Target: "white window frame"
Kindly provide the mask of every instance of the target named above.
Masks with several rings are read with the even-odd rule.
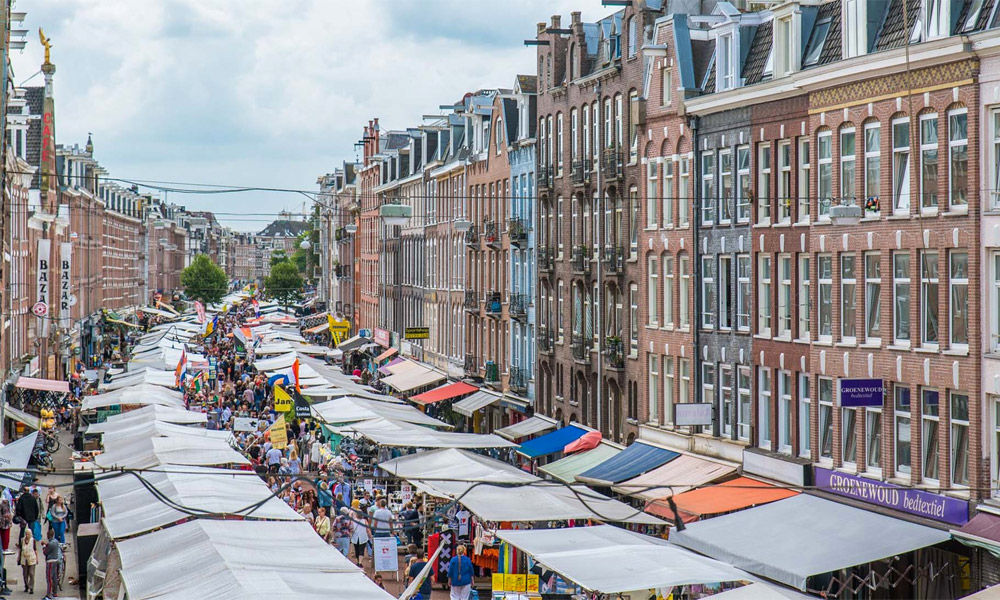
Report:
[[[864,448],[865,456],[865,471],[871,474],[880,475],[882,471],[882,459],[883,461],[881,442],[882,444],[882,421],[883,415],[881,407],[868,407],[864,409],[864,425],[865,429],[864,436],[865,444]],[[878,456],[873,465],[872,456],[873,458],[872,450],[874,446],[878,451]],[[873,423],[877,416],[877,423]]]
[[[753,296],[752,281],[752,260],[750,254],[740,254],[736,256],[737,262],[737,296],[736,300],[737,304],[737,330],[743,332],[750,332],[751,328],[751,320]]]
[[[912,443],[912,390],[908,387],[894,384],[893,391],[894,411],[893,422],[893,468],[896,473],[907,475],[911,473],[913,444]],[[907,444],[907,452],[909,456],[909,461],[905,463],[900,463],[900,455],[901,443]],[[903,404],[904,397],[908,402]]]
[[[799,138],[798,143],[797,161],[798,173],[797,181],[798,195],[798,203],[796,219],[798,223],[807,224],[810,222],[810,208],[811,198],[810,193],[811,187],[810,183],[811,179],[811,160],[810,155],[811,141],[808,137],[804,136]]]
[[[658,222],[657,208],[659,203],[658,192],[658,180],[659,178],[658,159],[650,158],[646,165],[646,176],[647,180],[646,193],[646,223],[645,228],[648,230],[655,230]]]
[[[856,315],[857,308],[856,303],[858,256],[852,253],[840,253],[839,258],[840,273],[841,321],[840,335],[842,343],[855,344],[857,340],[857,333],[856,328],[857,324]],[[847,277],[845,267],[849,262],[852,266],[852,277]],[[854,319],[844,318],[852,310],[854,314]],[[850,293],[847,292],[850,285]]]
[[[797,317],[798,324],[797,329],[797,339],[803,341],[811,341],[811,276],[810,271],[811,257],[809,253],[800,253],[797,266],[798,286],[797,292],[798,296]]]
[[[832,131],[824,130],[817,135],[817,184],[816,188],[817,198],[817,220],[821,222],[830,221],[829,210],[832,204],[833,188],[833,177],[832,166],[833,162],[832,141]]]
[[[562,176],[564,168],[564,118],[563,113],[557,113],[557,146],[556,153],[558,168],[557,176]]]
[[[659,389],[659,363],[660,357],[658,353],[647,353],[648,375],[648,384],[647,393],[649,414],[648,415],[647,422],[655,423],[659,423],[659,402],[660,398]]]
[[[910,142],[910,120],[907,116],[891,120],[892,168],[892,199],[894,215],[909,215],[911,203],[912,160]],[[905,125],[906,137],[905,143],[901,140],[897,140],[897,131],[902,131],[898,125]]]
[[[787,454],[792,454],[792,439],[795,432],[792,421],[792,409],[793,405],[792,386],[792,372],[785,370],[778,370],[778,400],[777,404],[778,446],[778,451]]]
[[[791,140],[783,140],[778,143],[777,151],[778,159],[777,196],[778,204],[778,217],[777,222],[781,224],[786,224],[791,223],[792,199],[792,165]]]
[[[842,203],[857,203],[857,142],[856,129],[852,127],[847,127],[840,130],[839,140],[840,178],[840,197]],[[848,139],[853,147],[853,152],[846,152],[844,147],[848,145]]]
[[[779,254],[777,258],[777,316],[776,320],[777,330],[776,337],[791,340],[792,334],[792,256],[788,254]]]
[[[663,375],[663,403],[662,423],[667,424],[673,424],[674,407],[674,386],[675,382],[674,363],[674,357],[666,355],[662,355]]]
[[[630,314],[630,334],[629,357],[634,358],[638,356],[638,351],[640,322],[638,302],[638,293],[639,295],[638,285],[633,283],[629,286]]]
[[[940,331],[941,327],[940,318],[939,292],[940,280],[940,253],[936,251],[923,251],[919,253],[920,263],[918,267],[920,271],[920,314],[923,315],[920,325],[921,329],[921,346],[925,348],[938,349],[940,342]],[[936,320],[937,326],[936,339],[928,341],[928,318],[930,314],[928,307],[928,299],[931,294],[932,285],[936,303]],[[935,271],[931,274],[924,274],[925,257],[934,256],[933,262],[927,262],[935,267]]]
[[[881,345],[881,291],[882,287],[881,266],[881,255],[877,252],[869,252],[862,255],[864,260],[864,277],[865,281],[864,296],[864,304],[865,342],[869,345]],[[877,306],[874,316],[877,321],[877,331],[873,331],[873,316],[869,306],[874,296]],[[878,271],[873,273],[873,267]]]
[[[750,366],[739,365],[737,369],[737,439],[746,441],[750,440],[751,428],[752,383],[751,368]]]
[[[732,256],[720,253],[717,273],[718,279],[718,302],[719,310],[718,325],[720,330],[729,331],[733,329],[733,305]]]
[[[679,284],[679,328],[683,330],[690,327],[690,301],[689,301],[691,289],[690,282],[691,277],[690,270],[690,258],[686,253],[678,256],[677,265],[680,279]]]
[[[700,401],[706,403],[710,403],[714,404],[716,396],[715,392],[716,386],[716,367],[715,362],[701,362],[701,372],[702,394]]]
[[[691,359],[687,358],[678,358],[679,391],[678,403],[691,403]]]
[[[949,275],[949,306],[948,310],[949,318],[948,324],[949,334],[949,347],[953,350],[961,352],[967,352],[969,348],[969,338],[972,333],[969,310],[970,310],[969,295],[970,290],[969,281],[970,256],[966,250],[953,250],[948,253]],[[964,310],[965,332],[965,340],[955,339],[958,328],[956,325],[956,308],[958,301],[957,297],[960,290],[964,290],[965,302]],[[965,255],[964,277],[957,273],[955,266],[955,258]]]
[[[865,163],[864,172],[864,196],[867,198],[878,198],[879,196],[881,181],[881,134],[880,123],[875,122],[865,124],[864,129],[864,159]],[[874,144],[870,144],[870,138],[869,134],[874,132],[875,139],[873,140]],[[875,174],[874,178],[870,177],[873,170]],[[880,207],[880,202],[875,205]],[[872,183],[874,187],[870,187]]]
[[[1000,209],[1000,108],[992,110],[989,114],[990,122],[990,167],[988,184],[990,200],[989,209],[996,210]]]
[[[661,106],[668,107],[672,101],[672,69],[669,67],[663,67],[662,72],[661,83],[662,87],[661,92]]]
[[[757,214],[756,225],[766,226],[771,224],[772,200],[770,195],[772,166],[771,155],[771,146],[770,142],[762,142],[758,144],[757,153]]]
[[[912,322],[910,312],[913,303],[912,292],[912,254],[905,252],[894,252],[892,256],[893,280],[892,308],[893,314],[893,344],[902,347],[909,347],[912,339]],[[905,313],[906,333],[906,338],[899,337],[901,323],[899,305],[900,291],[905,287],[906,293],[906,309]],[[901,276],[900,259],[904,257],[906,262],[905,275]]]
[[[968,177],[969,173],[968,113],[966,108],[952,110],[947,113],[948,121],[948,202],[949,210],[955,212],[968,211],[969,191]],[[955,128],[952,121],[957,118],[964,118],[965,125],[964,130],[964,136],[953,140]],[[960,200],[956,200],[955,180],[964,178],[966,182],[965,196]],[[965,156],[965,173],[956,173],[955,164],[956,153],[962,151]]]
[[[690,162],[693,155],[689,153],[680,157],[679,179],[678,208],[678,228],[688,227],[690,223],[690,208],[692,205],[690,194]]]
[[[734,44],[733,35],[729,33],[718,37],[718,49],[719,65],[717,87],[719,91],[725,91],[736,87],[736,72],[733,48]]]
[[[675,325],[674,320],[674,289],[675,281],[673,256],[665,254],[662,257],[662,267],[664,285],[663,288],[663,327],[667,329],[673,329]]]
[[[1000,251],[992,251],[989,255],[990,262],[989,301],[989,316],[987,317],[990,324],[990,339],[989,350],[994,353],[1000,352]]]
[[[771,447],[770,424],[773,418],[771,402],[773,390],[773,384],[771,380],[771,370],[767,367],[762,366],[757,369],[758,375],[758,427],[757,446],[768,450]]]
[[[771,337],[773,323],[772,302],[773,264],[772,257],[767,254],[759,254],[758,259],[758,286],[757,299],[758,305],[757,310],[758,314],[757,335]]]
[[[819,461],[824,464],[832,463],[834,449],[833,438],[834,403],[835,389],[833,378],[821,377],[817,381],[817,396],[819,408],[819,424],[817,444],[817,451],[819,455]],[[830,443],[830,449],[828,454],[824,454],[824,433],[829,429]],[[824,400],[824,390],[828,395]]]
[[[723,437],[731,437],[732,433],[733,410],[735,409],[735,388],[734,373],[732,365],[726,364],[720,364],[718,371],[719,399],[718,411],[720,423],[719,431]]]
[[[752,191],[751,166],[751,152],[749,144],[737,147],[737,161],[736,168],[737,172],[736,193],[736,218],[738,223],[749,223],[751,218],[751,201]]]
[[[578,111],[575,107],[571,109],[570,119],[571,151],[571,161],[577,161],[579,153],[579,137],[578,132],[579,116]]]
[[[833,318],[833,301],[832,297],[833,285],[833,256],[829,254],[819,254],[817,258],[817,304],[818,316],[817,337],[818,341],[828,343],[832,342],[834,325]],[[827,320],[830,331],[823,333],[824,311],[828,311]],[[823,303],[824,291],[826,291],[829,299],[828,305]],[[824,274],[825,267],[829,268]]]
[[[659,327],[658,310],[658,305],[660,304],[659,277],[659,256],[655,254],[650,254],[647,258],[647,326],[652,327]]]
[[[839,406],[840,410],[841,428],[841,460],[844,467],[853,471],[856,470],[859,451],[857,443],[859,418],[859,414],[860,408]],[[854,450],[854,454],[853,459],[848,459],[848,453],[847,451],[849,443],[853,444]],[[853,416],[854,424],[853,431],[849,430],[847,425],[849,416]]]
[[[715,221],[715,217],[717,200],[715,187],[716,183],[715,179],[716,175],[715,164],[716,158],[714,149],[700,153],[700,157],[701,163],[701,180],[702,192],[701,196],[702,208],[700,217],[700,221],[701,226],[712,226]]]
[[[582,123],[583,143],[581,160],[585,160],[591,156],[591,138],[590,115],[590,106],[586,104],[582,108]]]
[[[933,214],[938,211],[940,204],[937,185],[941,170],[941,159],[939,150],[940,126],[937,113],[919,115],[919,145],[920,169],[918,179],[920,191],[920,211],[925,214]],[[926,189],[924,173],[925,169],[930,162],[929,156],[933,156],[934,174],[931,178],[932,184],[931,189]],[[928,129],[932,131],[933,139],[925,138],[925,125],[931,125]],[[930,200],[926,197],[930,195]]]
[[[715,284],[716,281],[714,272],[716,263],[716,256],[711,254],[702,256],[701,268],[702,280],[701,300],[702,304],[701,309],[701,328],[710,330],[715,328],[716,293]]]
[[[664,229],[672,229],[674,225],[674,217],[673,213],[674,201],[674,166],[675,158],[671,157],[663,157],[662,162],[663,183],[662,188],[662,207],[661,224]]]
[[[942,433],[940,427],[940,390],[928,388],[920,388],[921,424],[921,463],[921,473],[923,482],[937,484],[940,478],[939,457]],[[937,414],[932,414],[926,408],[931,405],[925,402],[926,393],[937,393]],[[932,425],[936,428],[935,445],[927,444],[928,430]],[[933,465],[935,477],[927,475],[929,465]],[[933,450],[934,455],[932,460],[928,460],[928,450]]]
[[[733,202],[734,198],[733,189],[734,182],[733,175],[733,170],[732,153],[731,149],[727,148],[719,151],[718,162],[719,180],[718,189],[718,198],[719,220],[719,225],[729,225],[732,221]]]
[[[798,456],[807,458],[811,458],[811,412],[810,377],[808,373],[798,373],[798,420]]]

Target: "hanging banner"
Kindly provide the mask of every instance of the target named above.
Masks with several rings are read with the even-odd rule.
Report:
[[[885,394],[884,380],[880,379],[838,379],[838,394],[840,401],[840,407],[882,407]]]
[[[301,419],[311,417],[311,406],[308,400],[297,390],[293,390],[293,397],[295,412],[295,417]]]
[[[204,305],[199,301],[195,301],[194,305],[197,315],[197,322],[200,324],[204,324],[206,320],[206,315]]]
[[[293,406],[293,400],[290,394],[284,389],[278,385],[274,385],[273,391],[274,393],[274,408],[276,412],[283,413],[292,410]]]
[[[287,446],[287,431],[284,417],[283,415],[278,417],[268,430],[271,443],[274,448],[281,450],[285,449]]]
[[[49,303],[50,285],[50,277],[51,241],[46,239],[40,239],[38,245],[36,268],[36,304],[48,307]],[[41,333],[40,337],[47,337],[49,329],[49,318],[43,313],[40,317],[39,330]]]
[[[60,285],[59,316],[64,327],[68,327],[72,324],[71,311],[72,301],[71,286],[72,246],[72,242],[65,242],[60,244]]]

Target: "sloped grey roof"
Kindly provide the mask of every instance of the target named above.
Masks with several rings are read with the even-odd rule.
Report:
[[[817,62],[817,65],[825,65],[842,59],[842,28],[840,15],[841,13],[841,0],[835,0],[821,5],[817,18],[817,22],[828,17],[830,18],[830,25],[824,45],[823,49]]]
[[[257,235],[265,237],[296,237],[305,232],[310,230],[310,223],[302,221],[295,221],[284,219],[278,219],[271,223]]]
[[[773,32],[773,21],[767,21],[758,26],[744,65],[742,73],[747,86],[761,82],[769,55],[772,50]]]
[[[882,51],[902,47],[909,38],[921,9],[921,0],[907,0],[908,22],[904,27],[903,18],[903,0],[892,0],[889,6],[885,20],[875,45],[875,51]]]
[[[530,94],[537,93],[537,76],[533,75],[517,75],[517,79],[518,85],[522,93]]]

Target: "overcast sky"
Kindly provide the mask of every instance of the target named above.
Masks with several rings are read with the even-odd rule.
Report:
[[[570,10],[581,10],[586,21],[614,12],[594,0],[282,0],[17,0],[15,10],[27,12],[28,48],[13,57],[16,84],[42,85],[39,25],[52,40],[52,60],[56,65],[55,86],[57,143],[82,146],[92,132],[96,159],[117,178],[316,190],[316,178],[355,154],[354,145],[370,117],[379,117],[383,129],[420,125],[421,118],[479,88],[512,87],[516,73],[533,73],[535,48],[523,46],[523,40],[534,37],[536,23],[559,13],[567,24]],[[300,211],[308,199],[298,194],[253,192],[221,196],[169,195],[169,199],[195,209],[212,210],[237,230],[259,230],[281,210]]]

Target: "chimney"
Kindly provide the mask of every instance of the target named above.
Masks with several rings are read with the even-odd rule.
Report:
[[[544,22],[541,22],[537,23],[537,29],[536,36],[540,36],[540,35],[545,33],[546,28],[546,24]]]
[[[571,12],[571,25],[581,24],[581,12],[579,11],[573,11],[575,12]]]
[[[561,16],[559,15],[553,15],[551,18],[551,27],[554,29],[558,29],[560,28],[561,20]]]

